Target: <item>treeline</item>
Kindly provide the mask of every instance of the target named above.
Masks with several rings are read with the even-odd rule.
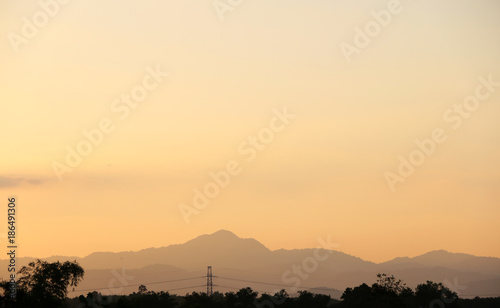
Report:
[[[147,291],[146,286],[140,286],[138,292],[125,296],[103,296],[99,293],[93,292],[68,301],[70,308],[97,307],[120,308],[148,307],[155,308],[231,308],[235,307],[270,308],[375,308],[389,308],[393,307],[410,308],[439,308],[443,307],[456,308],[500,308],[500,298],[486,298],[464,299],[459,298],[457,294],[440,283],[436,283],[429,281],[420,285],[414,290],[406,286],[403,282],[385,274],[379,274],[377,282],[370,286],[363,284],[354,288],[346,288],[340,300],[336,300],[327,295],[315,294],[308,291],[299,291],[298,296],[290,297],[284,289],[274,295],[264,294],[260,295],[249,287],[243,288],[236,292],[221,293],[216,292],[211,296],[201,292],[195,292],[182,296],[172,295],[167,292],[159,292]]]
[[[265,294],[260,295],[249,287],[241,289],[237,292],[229,292],[224,294],[217,292],[210,296],[205,293],[194,292],[183,296],[171,295],[165,291],[159,293],[148,291],[145,285],[141,285],[138,292],[125,296],[114,296],[106,297],[96,292],[72,300],[69,304],[73,307],[107,307],[112,308],[157,307],[196,308],[200,307],[209,308],[251,307],[256,308],[356,308],[381,308],[402,307],[415,308],[426,307],[433,308],[438,307],[461,308],[500,308],[500,298],[486,298],[464,299],[459,298],[457,294],[442,284],[429,281],[419,285],[413,290],[400,280],[385,274],[378,274],[376,283],[370,286],[363,284],[354,288],[347,288],[342,295],[341,300],[336,300],[327,295],[315,294],[308,291],[299,291],[298,296],[292,297],[283,289],[273,295]]]
[[[210,296],[205,293],[195,292],[184,296],[172,295],[167,292],[158,292],[148,291],[146,286],[141,285],[137,292],[127,295],[104,296],[97,292],[93,292],[71,299],[67,297],[68,287],[76,287],[83,278],[84,270],[75,262],[49,262],[37,260],[22,268],[18,273],[17,279],[0,281],[0,308],[57,308],[61,307],[76,308],[97,308],[101,307],[114,308],[231,308],[235,307],[244,308],[248,307],[257,308],[333,308],[390,308],[394,307],[409,308],[447,308],[500,308],[500,298],[488,298],[460,299],[457,293],[449,289],[442,284],[429,281],[419,285],[413,290],[400,280],[385,274],[378,274],[377,282],[370,286],[365,284],[352,288],[347,288],[343,293],[340,300],[336,300],[327,295],[315,294],[308,291],[299,291],[297,296],[290,296],[284,289],[272,295],[259,293],[248,287],[243,288],[236,292],[221,293],[217,292]]]

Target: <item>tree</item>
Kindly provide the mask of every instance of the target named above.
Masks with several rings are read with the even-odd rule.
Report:
[[[452,291],[446,287],[441,283],[436,283],[428,280],[425,284],[419,284],[416,289],[415,293],[417,302],[420,305],[428,305],[433,302],[437,302],[440,301],[441,305],[446,304],[455,304],[458,297],[457,293]]]
[[[363,284],[353,289],[347,288],[344,292],[341,298],[345,301],[341,304],[345,307],[373,308],[384,307],[408,307],[410,302],[413,300],[413,292],[405,283],[391,275],[383,274],[377,274],[377,282],[370,286]]]
[[[354,289],[350,288],[346,288],[346,289],[341,297],[343,301],[342,303],[343,307],[370,308],[373,300],[372,292],[372,288],[364,283],[363,284],[354,288]]]
[[[68,286],[77,286],[79,282],[83,279],[84,271],[82,267],[75,261],[71,262],[67,261],[63,263],[57,262],[50,263],[46,261],[42,261],[38,259],[36,262],[30,262],[28,266],[24,266],[18,271],[19,277],[17,284],[17,293],[23,296],[16,298],[17,307],[58,307],[63,304],[67,294],[67,290]],[[0,286],[5,290],[5,283],[2,283]]]
[[[253,307],[253,304],[258,295],[258,293],[253,291],[250,287],[246,287],[239,290],[236,294],[237,302],[241,304],[244,307]]]
[[[406,285],[402,280],[396,278],[392,275],[382,274],[378,273],[377,276],[377,282],[372,285],[372,290],[373,288],[374,293],[378,293],[392,296],[403,297],[413,297],[413,290]]]
[[[277,305],[283,304],[284,303],[289,299],[289,295],[286,291],[285,289],[281,289],[281,290],[275,293],[273,297],[274,297],[274,301],[273,302]]]
[[[397,280],[393,275],[389,276],[386,274],[380,274],[380,273],[376,275],[378,278],[376,283],[371,288],[376,289],[382,290],[388,293],[393,293],[397,295],[406,294],[413,294],[412,290],[405,285],[407,284],[403,282],[399,279]]]

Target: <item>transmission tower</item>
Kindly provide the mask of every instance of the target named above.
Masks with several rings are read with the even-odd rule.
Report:
[[[213,294],[213,279],[212,270],[212,266],[208,266],[207,269],[207,294],[208,296],[212,296]]]

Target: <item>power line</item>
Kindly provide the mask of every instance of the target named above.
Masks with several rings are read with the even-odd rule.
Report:
[[[235,279],[222,276],[220,276],[217,278],[228,280],[238,281],[243,282],[247,282],[261,284],[277,286],[283,286],[283,285],[271,283],[267,283],[263,282],[254,281],[239,279]],[[289,285],[288,287],[290,287]]]
[[[290,288],[295,286],[293,286],[280,284],[270,283],[255,281],[239,279],[235,279],[221,276],[218,276],[218,278],[223,279],[236,281],[254,283],[268,285],[283,287]],[[319,290],[331,291],[335,289],[331,288],[323,288],[315,287],[301,286],[301,288],[303,288]]]
[[[134,287],[148,284],[148,285],[165,283],[174,282],[184,281],[189,280],[205,278],[205,276],[200,276],[202,277],[197,277],[181,279],[172,280],[155,282],[150,282],[138,284],[122,286],[121,287],[125,288],[130,287]],[[98,291],[96,290],[105,290],[114,289],[112,288],[107,287],[105,288],[96,288],[92,289],[78,290],[70,291],[70,293],[75,292]]]
[[[189,274],[191,271],[191,273],[194,271],[180,269],[179,270],[163,271],[154,271],[142,272],[141,271],[140,276],[144,276],[150,274],[155,274],[155,275],[159,274],[177,272],[181,272],[181,271],[185,272]],[[85,279],[86,282],[91,281],[101,280],[104,278],[93,278],[89,279]]]
[[[225,288],[237,290],[240,290],[241,288],[232,287],[223,285],[215,285],[222,288]],[[262,294],[266,293],[266,291],[258,290],[251,289],[254,291],[258,292]]]
[[[201,285],[189,287],[178,288],[166,290],[168,291],[172,291],[186,289],[197,288],[201,287],[205,287],[204,283],[203,285]]]
[[[213,293],[213,286],[212,277],[216,277],[222,279],[243,282],[261,284],[289,288],[294,286],[287,285],[271,283],[256,281],[240,279],[233,278],[221,276],[216,276],[210,275],[207,268],[207,276],[196,277],[181,279],[163,281],[153,282],[146,282],[138,284],[128,285],[121,287],[137,287],[141,285],[149,285],[166,283],[183,281],[196,279],[207,278],[207,284],[202,286],[207,286],[207,294]],[[70,293],[78,292],[82,292],[104,290],[113,289],[108,287],[102,287],[104,288],[99,288],[79,290],[70,291]],[[323,288],[302,286],[302,288],[314,289],[317,290],[332,291],[332,289],[327,288]],[[237,287],[233,289],[238,289]],[[212,285],[212,287],[209,286]]]
[[[212,270],[212,266],[208,266],[207,269],[207,277],[206,275],[207,281],[207,294],[208,296],[212,296],[213,294],[213,279]]]
[[[231,289],[240,290],[241,288],[232,287],[223,285],[217,285],[213,284],[213,276],[224,280],[228,280],[242,282],[259,284],[263,285],[276,286],[284,288],[299,288],[293,286],[282,284],[273,283],[258,281],[241,279],[233,278],[222,276],[216,276],[212,275],[212,270],[211,266],[207,266],[207,276],[201,276],[181,279],[169,280],[153,282],[145,282],[145,283],[120,286],[124,288],[133,287],[137,287],[141,285],[150,285],[166,283],[185,281],[206,278],[207,280],[206,284],[202,285],[177,288],[166,290],[171,291],[203,287],[207,287],[207,294],[209,295],[213,294],[213,286],[218,286],[223,288],[227,288]],[[464,295],[463,299],[477,297],[475,296],[482,297],[489,296],[496,297],[500,296],[500,294],[470,294]],[[319,290],[326,291],[342,291],[332,288],[327,288],[304,286],[300,286],[300,288],[305,289]],[[69,293],[80,292],[96,291],[101,290],[109,290],[114,288],[106,287],[108,288],[95,288],[91,289],[77,290],[69,291]],[[268,291],[253,290],[261,293],[265,293]]]

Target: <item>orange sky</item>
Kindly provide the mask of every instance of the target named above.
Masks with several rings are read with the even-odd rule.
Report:
[[[398,11],[364,47],[356,46],[356,36],[389,7],[390,1],[263,1],[245,1],[230,10],[218,13],[209,1],[105,1],[97,0],[62,4],[45,23],[26,39],[26,22],[44,14],[37,1],[0,3],[0,33],[5,34],[0,46],[0,121],[2,146],[0,154],[0,195],[6,209],[8,196],[18,196],[19,254],[32,256],[69,255],[83,256],[95,251],[122,251],[181,243],[199,235],[227,228],[241,237],[254,237],[271,249],[316,247],[316,237],[331,236],[341,251],[380,263],[398,256],[413,256],[437,249],[500,257],[500,206],[500,166],[497,161],[500,153],[500,87],[494,83],[500,81],[500,4],[496,1],[400,1]],[[386,179],[387,171],[398,176],[399,157],[408,160],[417,147],[415,140],[429,139],[437,128],[446,136],[408,177],[390,187]],[[232,161],[239,169],[203,209],[193,207],[193,189],[202,190],[213,181],[210,173],[225,170]],[[68,147],[75,150],[83,141],[89,154],[72,167],[67,164]],[[94,131],[102,125],[107,129],[89,150],[84,132]],[[345,43],[358,48],[348,61],[340,46]],[[54,170],[54,162],[73,170],[59,175]],[[284,120],[275,115],[285,109],[294,116]],[[179,208],[195,210],[186,222]],[[6,211],[0,211],[0,226],[6,225]],[[465,100],[477,99],[477,106],[463,105]],[[6,232],[2,232],[0,242],[5,242]]]

